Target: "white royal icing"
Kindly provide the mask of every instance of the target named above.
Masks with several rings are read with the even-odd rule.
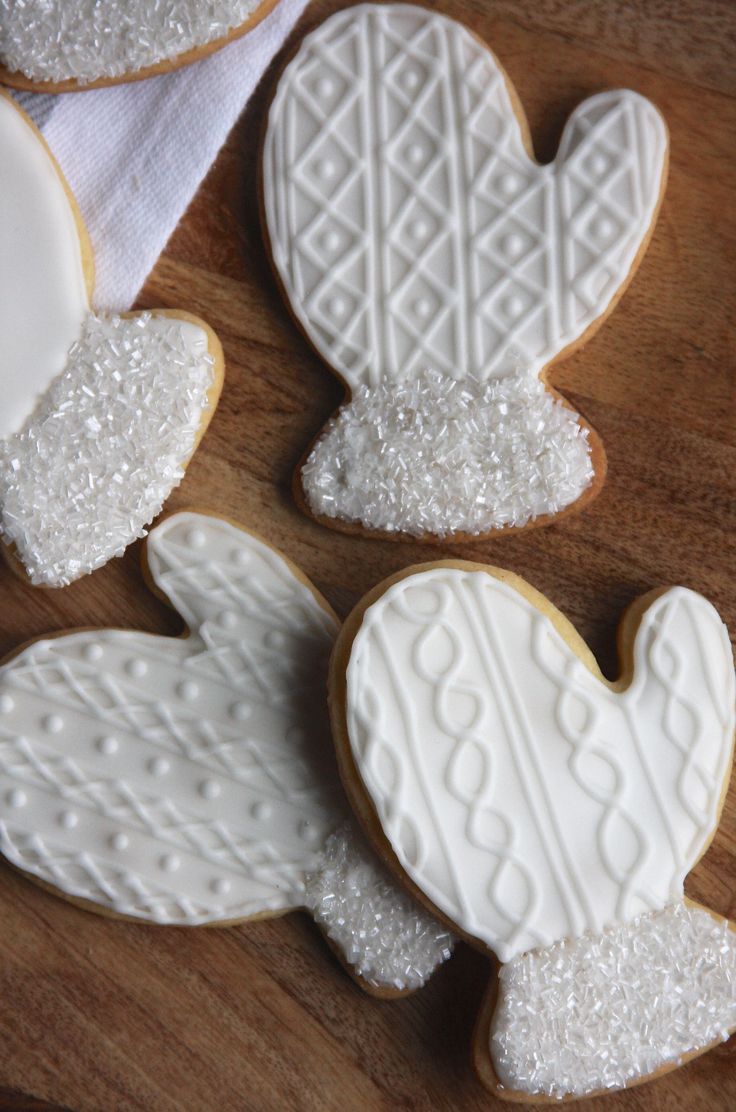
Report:
[[[98,0],[0,0],[0,58],[8,71],[21,73],[35,81],[63,82],[72,78],[84,84],[102,78],[118,78],[177,57],[191,50],[227,37],[250,18],[262,4],[260,0]]]
[[[129,319],[96,316],[88,305],[77,224],[71,202],[54,162],[29,121],[8,98],[0,96],[0,497],[0,537],[12,545],[34,583],[59,587],[97,568],[141,536],[183,474],[211,405],[209,392],[215,381],[207,334],[197,323],[146,313]]]
[[[684,878],[709,841],[716,824],[734,737],[734,673],[730,641],[717,613],[703,597],[681,587],[659,595],[644,613],[634,642],[634,676],[625,691],[612,688],[579,658],[552,622],[522,591],[486,572],[438,567],[411,575],[389,588],[366,612],[352,647],[347,674],[347,727],[353,760],[395,855],[410,878],[448,918],[507,962],[521,953],[617,925],[682,898]]]
[[[499,971],[499,999],[492,1022],[490,1047],[495,1071],[502,1088],[559,1099],[603,1090],[619,1089],[726,1038],[736,1027],[736,932],[704,910],[679,902],[598,935],[589,934],[514,958]]]
[[[561,477],[552,494],[541,497],[538,461],[511,483],[500,482],[515,465],[526,435],[517,422],[475,423],[472,400],[466,420],[454,425],[449,443],[441,413],[432,411],[433,391],[426,391],[422,408],[431,414],[421,427],[430,451],[403,436],[406,382],[425,381],[427,372],[466,383],[474,396],[480,384],[522,369],[534,378],[606,313],[627,279],[655,216],[666,169],[667,137],[662,117],[646,99],[626,89],[600,93],[581,104],[567,123],[555,162],[541,167],[529,154],[504,73],[489,50],[464,27],[442,15],[414,6],[364,4],[333,15],[308,37],[282,76],[269,115],[263,158],[263,197],[272,256],[291,309],[318,352],[354,392],[369,390],[370,420],[355,399],[339,413],[336,424],[358,429],[361,448],[355,477],[344,472],[349,453],[333,425],[316,447],[311,469],[303,472],[303,492],[311,513],[414,534],[480,533],[555,513],[576,501],[592,480],[592,466],[578,468],[569,436],[575,413],[564,424],[540,425],[540,443],[547,459],[556,459]],[[441,474],[447,467],[470,481],[450,499]],[[430,473],[415,462],[416,451],[440,464]],[[484,450],[487,481],[473,476]]]
[[[449,952],[449,934],[384,878],[378,888],[379,868],[348,817],[329,739],[326,699],[326,668],[337,627],[335,618],[273,549],[227,522],[192,513],[179,513],[152,531],[146,552],[153,582],[183,616],[191,634],[182,639],[118,630],[83,632],[35,642],[0,670],[0,850],[15,865],[66,894],[128,916],[169,924],[218,923],[308,906],[358,971],[376,984],[415,988]]]
[[[490,51],[463,26],[436,12],[401,4],[364,4],[334,14],[308,36],[282,76],[269,115],[263,162],[265,209],[273,257],[293,312],[318,351],[351,387],[411,377],[429,368],[459,379],[471,374],[483,381],[521,365],[536,374],[603,315],[626,280],[652,222],[663,183],[667,150],[666,128],[659,113],[646,99],[626,89],[603,92],[583,102],[568,120],[555,161],[542,167],[529,157],[503,72]]]
[[[0,95],[0,374],[2,403],[0,407],[0,440],[20,428],[47,387],[64,368],[70,347],[78,338],[89,310],[77,226],[62,181],[47,151],[26,120],[9,99]]]

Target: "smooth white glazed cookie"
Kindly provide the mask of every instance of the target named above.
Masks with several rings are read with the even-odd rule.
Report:
[[[504,965],[489,1053],[502,1088],[555,1098],[625,1085],[725,1037],[736,1025],[736,934],[684,905],[683,879],[708,846],[718,822],[732,757],[734,733],[734,670],[729,636],[712,605],[692,591],[676,587],[650,598],[633,635],[633,618],[625,629],[626,669],[622,682],[609,684],[568,622],[516,575],[476,565],[441,564],[411,572],[377,591],[358,609],[335,656],[336,670],[347,668],[343,705],[335,698],[336,734],[347,752],[354,790],[376,819],[398,864],[420,893],[465,935],[494,952]],[[662,967],[642,976],[658,949]],[[617,1021],[617,1001],[626,1001],[626,1023]],[[574,1010],[566,984],[578,994]]]
[[[172,68],[185,54],[216,44],[222,45],[242,27],[255,21],[260,9],[268,10],[272,5],[268,0],[155,0],[29,0],[0,0],[0,61],[11,78],[20,75],[37,84],[76,81],[80,86],[101,81],[124,80],[163,63]]]
[[[177,608],[191,632],[180,639],[120,630],[84,631],[35,642],[0,669],[0,848],[8,861],[67,896],[117,914],[159,923],[189,925],[230,922],[307,906],[356,974],[372,986],[393,993],[418,987],[450,950],[450,935],[392,881],[351,821],[335,768],[326,705],[327,664],[338,621],[317,593],[280,555],[252,535],[218,518],[179,512],[151,531],[146,558],[153,586]]]
[[[539,453],[518,464],[515,426],[507,428],[503,406],[488,404],[479,424],[488,440],[489,487],[473,481],[464,496],[444,499],[445,475],[474,468],[478,437],[446,424],[444,412],[428,422],[436,392],[420,389],[428,373],[463,382],[473,397],[481,384],[518,372],[534,377],[583,340],[611,309],[638,262],[653,224],[666,177],[668,135],[660,113],[646,99],[627,89],[603,92],[584,101],[570,117],[553,163],[536,163],[515,95],[497,59],[471,32],[438,12],[401,4],[364,4],[335,14],[309,35],[282,75],[269,113],[263,160],[263,195],[268,239],[277,275],[294,316],[322,358],[361,399],[338,417],[354,426],[352,455],[341,451],[340,441],[317,444],[301,481],[307,508],[327,524],[353,523],[377,531],[445,536],[523,526],[575,503],[592,486],[592,468],[579,468],[573,431],[583,432],[578,415],[565,409],[567,422],[540,420]],[[430,504],[425,515],[403,512],[402,491],[413,482],[415,455],[426,450],[432,440],[433,489],[416,488],[417,501]],[[538,497],[554,453],[565,476],[557,496]],[[391,393],[402,423],[403,447],[398,447]],[[420,395],[411,406],[404,395],[409,386]]]
[[[92,261],[81,220],[59,171],[38,132],[10,98],[0,95],[0,337],[0,378],[4,403],[0,409],[0,534],[16,554],[34,583],[59,587],[99,567],[142,534],[179,480],[216,406],[222,379],[222,350],[212,330],[188,314],[166,311],[121,317],[96,315],[90,307]]]

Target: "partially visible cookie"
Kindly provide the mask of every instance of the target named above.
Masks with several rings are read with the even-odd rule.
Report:
[[[0,82],[16,88],[45,92],[68,92],[138,80],[170,71],[199,60],[247,33],[270,12],[278,0],[165,0],[73,0],[0,0]]]
[[[116,316],[96,313],[89,307],[95,278],[92,251],[80,214],[58,167],[36,128],[8,96],[0,94],[0,382],[0,535],[35,585],[62,586],[106,563],[142,535],[182,476],[215,410],[223,383],[224,361],[220,342],[209,325],[188,313],[169,309]]]
[[[397,996],[419,987],[451,950],[451,935],[397,885],[364,840],[349,813],[335,765],[326,700],[327,664],[339,623],[325,601],[298,570],[262,540],[223,519],[183,511],[164,520],[151,533],[146,546],[146,572],[152,588],[178,610],[188,627],[188,635],[180,639],[122,630],[81,631],[34,641],[0,668],[0,850],[12,864],[57,893],[96,911],[154,923],[187,926],[229,924],[307,908],[349,970],[371,993]]]
[[[736,1029],[736,926],[684,898],[683,881],[713,838],[727,789],[734,745],[734,666],[729,636],[712,605],[693,591],[679,588],[649,593],[628,611],[620,630],[622,678],[608,683],[570,622],[517,575],[482,565],[446,562],[412,568],[375,588],[347,619],[333,654],[330,695],[333,727],[344,784],[373,842],[410,890],[457,932],[503,962],[478,1026],[473,1056],[481,1078],[498,1096],[518,1100],[567,1100],[636,1084],[701,1053]]]
[[[362,4],[331,16],[307,38],[281,76],[270,108],[263,152],[262,190],[265,230],[276,274],[294,317],[319,354],[346,386],[350,398],[309,449],[294,480],[299,505],[324,525],[374,536],[456,541],[543,524],[589,503],[604,482],[605,458],[599,438],[565,400],[546,386],[549,367],[585,342],[614,307],[639,263],[653,228],[666,180],[668,140],[664,120],[651,102],[629,90],[604,91],[581,103],[567,122],[555,161],[542,167],[534,159],[527,125],[515,91],[495,55],[467,29],[437,12],[406,4]]]

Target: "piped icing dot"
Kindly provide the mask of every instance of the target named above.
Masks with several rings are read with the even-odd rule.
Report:
[[[324,234],[322,241],[324,248],[329,251],[334,251],[338,249],[341,242],[341,238],[338,232],[333,229]]]
[[[27,803],[27,797],[24,791],[19,788],[15,788],[6,793],[6,801],[9,806],[14,809],[22,808]]]
[[[414,143],[409,145],[406,152],[407,160],[414,165],[420,164],[424,157],[424,149],[419,143]]]
[[[232,704],[229,712],[232,719],[239,722],[243,722],[249,719],[252,714],[252,709],[250,705],[241,701]]]
[[[409,225],[409,232],[412,238],[418,241],[424,240],[428,236],[429,228],[427,222],[422,219],[416,219]]]
[[[210,882],[210,888],[213,893],[217,895],[225,895],[230,891],[231,885],[230,881],[225,878],[217,877]]]
[[[502,193],[508,197],[512,196],[519,190],[519,179],[514,173],[506,173],[501,176],[499,180],[499,186]]]
[[[602,175],[608,168],[609,162],[606,156],[601,153],[595,153],[590,160],[590,168],[594,174],[598,176]]]
[[[415,69],[411,68],[406,70],[403,76],[403,84],[406,89],[412,91],[417,88],[421,80],[419,72]]]
[[[46,716],[43,720],[43,728],[45,732],[52,734],[60,733],[64,727],[64,723],[63,719],[60,715],[53,714]]]
[[[112,849],[119,852],[123,851],[129,847],[129,838],[125,833],[117,832],[112,834],[109,840],[109,843]]]
[[[103,655],[103,649],[99,644],[93,643],[85,646],[83,653],[84,658],[87,662],[92,663],[99,662]]]
[[[324,159],[317,163],[316,170],[319,177],[323,180],[329,180],[335,176],[336,170],[335,163],[329,159]]]
[[[271,805],[262,799],[253,803],[250,809],[250,813],[255,820],[262,821],[267,819],[271,816],[272,810]]]
[[[174,854],[165,854],[160,858],[159,863],[161,869],[165,872],[172,873],[178,870],[180,866],[180,858]]]
[[[199,686],[194,680],[185,680],[178,684],[177,689],[178,695],[185,701],[190,702],[196,699],[199,694]]]
[[[188,529],[186,535],[186,542],[191,548],[200,549],[204,547],[206,543],[206,536],[203,530],[193,527]]]
[[[170,764],[169,760],[162,756],[156,756],[148,762],[148,769],[151,774],[158,777],[166,775],[170,769]]]
[[[504,238],[503,243],[503,248],[504,252],[508,258],[517,258],[521,253],[524,246],[524,241],[522,237],[515,233],[511,233]]]
[[[269,630],[264,637],[264,644],[271,649],[282,649],[286,643],[285,635],[280,630]]]
[[[316,91],[318,96],[322,99],[328,99],[333,93],[335,88],[334,81],[328,77],[321,77],[316,84]]]
[[[75,812],[68,810],[60,812],[59,819],[59,824],[65,829],[74,829],[78,824],[79,819],[77,814]]]
[[[235,612],[228,610],[222,610],[218,616],[218,623],[222,628],[231,630],[237,626],[238,622],[238,618]]]
[[[202,797],[211,800],[217,798],[221,793],[221,786],[215,779],[206,779],[200,783],[199,790]]]
[[[246,548],[234,548],[231,552],[230,556],[232,563],[238,566],[244,566],[250,562],[250,555]]]
[[[524,305],[523,299],[517,295],[510,295],[504,302],[504,308],[508,316],[512,318],[518,317],[521,313],[523,311]]]
[[[148,670],[147,662],[139,658],[135,658],[126,662],[125,669],[126,673],[132,678],[141,678],[145,676]]]
[[[98,739],[97,744],[97,748],[99,752],[105,755],[113,755],[119,750],[119,741],[113,736],[107,735]]]
[[[614,229],[613,222],[606,218],[601,218],[595,222],[593,230],[596,237],[600,240],[607,240],[612,236]]]
[[[431,312],[431,304],[427,298],[418,298],[414,304],[414,309],[416,316],[422,319],[427,319]]]
[[[9,714],[13,709],[15,704],[12,696],[4,692],[0,697],[0,714]]]
[[[330,300],[328,308],[330,313],[333,317],[339,317],[343,316],[346,310],[346,303],[344,299],[340,297],[335,297]]]

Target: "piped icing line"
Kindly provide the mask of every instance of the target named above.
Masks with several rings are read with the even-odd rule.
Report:
[[[174,62],[183,55],[230,37],[237,29],[252,21],[261,6],[273,6],[260,0],[195,0],[132,0],[77,0],[71,5],[65,0],[0,0],[0,61],[9,73],[20,73],[34,82],[62,83],[73,80],[82,85],[105,79],[122,79],[163,62]]]
[[[0,415],[0,538],[10,545],[34,584],[60,587],[98,568],[142,535],[182,476],[216,406],[222,382],[223,358],[219,341],[208,327],[188,314],[164,311],[119,317],[93,314],[87,300],[93,266],[82,223],[56,164],[36,129],[8,97],[0,95],[0,325],[4,406]]]
[[[263,541],[221,519],[186,512],[173,515],[152,531],[147,543],[147,564],[154,587],[174,605],[190,629],[184,640],[121,630],[85,631],[34,642],[0,669],[0,849],[11,863],[70,898],[124,916],[151,922],[190,926],[237,921],[306,906],[358,976],[372,987],[399,993],[419,986],[451,951],[451,935],[395,885],[350,818],[330,746],[325,692],[327,663],[338,625],[333,613],[299,573]]]
[[[567,123],[556,159],[544,167],[535,162],[510,84],[494,55],[467,29],[437,12],[403,4],[362,4],[333,15],[308,36],[282,75],[269,112],[263,159],[263,190],[266,230],[275,268],[291,310],[315,349],[347,385],[352,397],[315,446],[301,474],[305,505],[320,521],[357,524],[375,533],[396,531],[418,536],[474,535],[525,525],[576,503],[592,484],[594,460],[578,415],[555,416],[553,399],[527,385],[514,384],[516,413],[506,425],[503,406],[480,388],[523,374],[534,382],[549,365],[583,339],[609,311],[630,278],[656,218],[667,169],[667,130],[659,113],[646,99],[627,89],[603,92],[581,103]],[[449,446],[445,447],[446,413],[432,411],[446,400],[431,377],[463,385],[468,412],[455,414]],[[532,430],[543,409],[538,452]],[[415,426],[408,434],[403,413],[409,407]],[[518,467],[520,442],[528,470]],[[524,422],[523,405],[538,409]]]

